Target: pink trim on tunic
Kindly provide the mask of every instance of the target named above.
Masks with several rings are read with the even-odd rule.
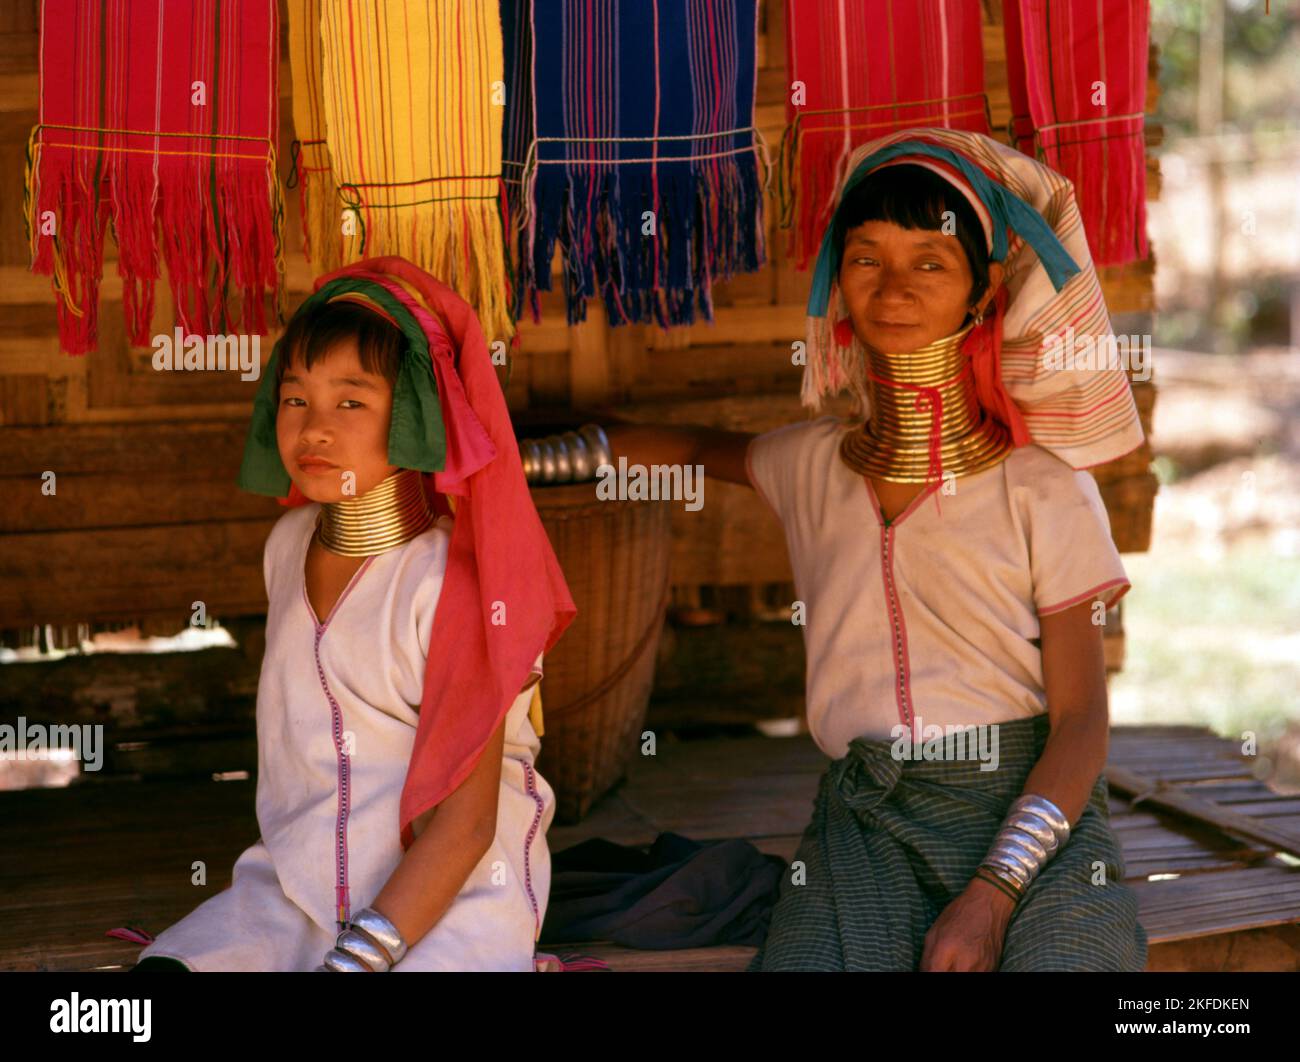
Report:
[[[524,849],[525,884],[530,903],[533,908],[535,920],[535,942],[540,937],[541,925],[537,901],[532,885],[530,855],[532,842],[535,836],[544,813],[544,803],[536,787],[533,765],[523,762],[527,792],[535,801],[537,808],[534,819],[527,832]]]
[[[338,765],[338,811],[336,817],[336,852],[337,872],[336,895],[336,918],[340,931],[346,928],[350,918],[350,905],[348,871],[347,824],[350,813],[350,760],[344,749],[342,722],[342,712],[329,686],[320,656],[320,645],[329,624],[362,576],[371,566],[375,556],[369,556],[354,573],[322,623],[318,618],[307,593],[305,573],[302,582],[303,599],[315,627],[314,654],[318,677],[331,709],[331,727]],[[304,562],[312,540],[310,534],[304,552]]]
[[[910,662],[904,613],[893,577],[893,558],[896,551],[893,533],[931,494],[940,489],[941,482],[928,485],[916,495],[902,513],[891,523],[885,523],[883,512],[869,475],[863,477],[870,501],[881,529],[881,562],[882,578],[888,604],[895,649],[895,691],[900,721],[912,732],[916,741],[914,711],[910,681]]]
[[[1108,595],[1106,602],[1107,608],[1113,607],[1128,591],[1131,587],[1131,583],[1126,579],[1117,578],[1106,582],[1060,603],[1038,610],[1039,617],[1061,611],[1099,595],[1101,591],[1113,587],[1122,585],[1122,589],[1112,596]]]

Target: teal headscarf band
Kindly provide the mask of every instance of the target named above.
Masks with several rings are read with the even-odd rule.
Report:
[[[926,155],[951,164],[959,170],[988,210],[992,220],[993,246],[990,257],[993,262],[1003,262],[1008,251],[1007,228],[1013,229],[1034,249],[1055,289],[1059,292],[1068,278],[1081,271],[1042,216],[1031,206],[1004,186],[990,179],[981,168],[959,153],[947,148],[919,140],[904,140],[888,145],[863,159],[845,183],[839,202],[824,234],[814,271],[807,310],[809,317],[826,317],[832,285],[843,253],[835,238],[835,222],[849,194],[877,166],[901,155]]]
[[[408,342],[400,362],[398,377],[394,388],[387,456],[389,465],[427,472],[444,471],[446,456],[446,437],[427,336],[411,312],[385,286],[369,280],[346,277],[325,284],[306,299],[296,313],[304,313],[343,293],[360,293],[379,306],[394,320]],[[276,435],[276,417],[278,402],[276,377],[282,342],[277,340],[255,399],[252,417],[238,480],[239,488],[254,493],[279,497],[288,496],[291,480],[280,458]]]

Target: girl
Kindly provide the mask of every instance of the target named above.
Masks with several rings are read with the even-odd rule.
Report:
[[[555,810],[552,790],[533,768],[541,726],[536,687],[542,660],[576,612],[528,493],[504,400],[473,312],[448,288],[400,258],[372,259],[320,279],[276,345],[257,399],[240,478],[241,487],[296,504],[274,526],[263,554],[268,597],[267,642],[258,691],[257,813],[262,837],[235,862],[232,885],[160,935],[142,954],[147,968],[164,956],[190,970],[531,970],[549,889],[550,861],[544,835]]]
[[[830,416],[760,434],[628,426],[609,431],[611,450],[639,463],[699,463],[718,478],[754,486],[784,523],[798,597],[805,604],[809,730],[832,761],[753,970],[1141,970],[1147,945],[1108,819],[1104,778],[1108,724],[1101,623],[1129,586],[1095,482],[1082,468],[1121,457],[1144,440],[1126,376],[1120,368],[1070,367],[1063,337],[1100,338],[1111,330],[1069,181],[1022,154],[977,134],[921,129],[900,132],[860,147],[849,159],[811,284],[805,402],[848,388],[857,400],[849,421]]]

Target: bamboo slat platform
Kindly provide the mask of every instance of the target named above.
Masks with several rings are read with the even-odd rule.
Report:
[[[112,926],[136,925],[156,934],[228,884],[233,860],[257,837],[253,781],[124,781],[90,783],[76,788],[0,794],[0,970],[122,969],[133,963],[140,947],[104,936]],[[1279,857],[1269,844],[1229,836],[1215,827],[1131,802],[1112,790],[1112,816],[1150,941],[1150,970],[1300,969],[1300,860]],[[731,737],[679,742],[661,740],[656,757],[638,757],[626,782],[577,826],[553,827],[548,837],[553,852],[596,835],[624,844],[650,843],[663,830],[698,839],[747,838],[761,850],[792,858],[808,820],[819,774],[827,762],[808,738]],[[1231,743],[1198,728],[1118,728],[1112,735],[1110,766],[1174,786],[1281,832],[1300,845],[1300,795],[1278,795],[1253,778],[1252,765]],[[750,948],[720,947],[670,952],[635,951],[610,945],[581,944],[571,949],[605,959],[614,970],[743,970],[753,952]],[[191,885],[194,861],[207,865],[207,885]]]

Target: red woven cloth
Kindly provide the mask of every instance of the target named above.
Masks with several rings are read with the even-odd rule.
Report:
[[[527,487],[510,416],[477,318],[469,304],[449,287],[401,257],[371,258],[318,278],[315,287],[344,276],[378,281],[427,311],[426,324],[448,444],[447,469],[432,476],[435,491],[458,498],[446,570],[434,618],[415,742],[400,803],[400,832],[404,850],[415,840],[410,823],[443,800],[467,778],[528,677],[539,652],[549,652],[577,614],[575,605]],[[308,500],[293,486],[286,504],[304,504]]]
[[[1148,75],[1149,0],[1006,0],[1003,9],[1013,129],[1017,147],[1072,180],[1095,265],[1120,265],[1147,258],[1144,117]]]
[[[190,335],[265,330],[264,295],[279,287],[279,194],[273,147],[278,131],[279,30],[276,0],[43,0],[40,39],[40,110],[29,148],[27,213],[34,271],[55,277],[61,345],[70,353],[85,353],[97,346],[97,307],[106,227],[111,222],[117,245],[128,338],[134,346],[147,346],[160,259],[166,262],[178,319]]]
[[[788,250],[799,269],[806,268],[809,255],[816,252],[833,207],[832,201],[845,160],[855,147],[899,129],[924,126],[988,133],[979,0],[786,0],[787,67],[791,83],[779,171],[783,225],[793,225]]]

